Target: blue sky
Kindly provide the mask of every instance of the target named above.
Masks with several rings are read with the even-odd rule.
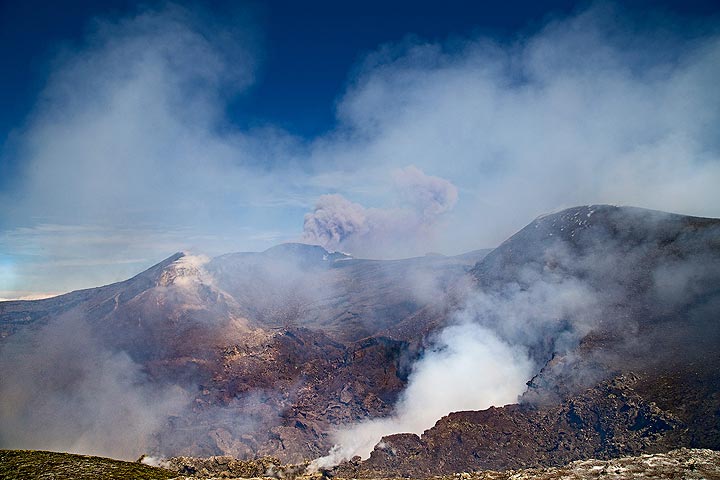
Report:
[[[409,34],[432,40],[441,40],[452,35],[463,35],[482,29],[497,35],[508,36],[544,20],[548,15],[572,12],[578,2],[557,0],[546,2],[518,1],[489,3],[464,1],[434,2],[347,2],[325,1],[212,2],[208,5],[186,4],[204,12],[240,17],[248,23],[257,46],[256,54],[260,64],[257,81],[249,91],[230,102],[227,110],[234,123],[245,126],[270,122],[300,135],[315,136],[334,127],[334,102],[341,93],[354,65],[365,55],[385,43],[399,41]],[[3,4],[2,27],[2,55],[6,73],[1,80],[4,110],[1,116],[3,137],[28,113],[45,81],[58,50],[81,46],[90,23],[94,17],[119,17],[136,13],[141,6],[154,3],[122,0],[53,2],[31,0],[23,2],[7,2]]]
[[[268,2],[158,3],[77,1],[58,6],[32,1],[1,4],[0,158],[0,298],[63,291],[121,280],[182,248],[212,254],[236,250],[261,250],[283,241],[306,241],[368,257],[399,257],[439,251],[450,254],[497,244],[540,213],[583,203],[618,203],[706,216],[720,216],[718,138],[719,9],[711,2],[633,2],[630,7],[605,3],[549,2]]]

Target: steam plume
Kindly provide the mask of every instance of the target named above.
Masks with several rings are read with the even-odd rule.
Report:
[[[389,418],[369,420],[335,433],[336,445],[328,456],[315,460],[312,465],[313,469],[333,466],[356,455],[366,458],[382,436],[402,432],[421,433],[432,426],[442,416],[452,411],[487,408],[494,405],[499,406],[515,402],[524,389],[526,380],[532,371],[532,363],[523,349],[513,347],[501,340],[490,330],[473,323],[464,323],[447,328],[440,333],[432,349],[414,365],[408,386],[395,407],[395,413]]]

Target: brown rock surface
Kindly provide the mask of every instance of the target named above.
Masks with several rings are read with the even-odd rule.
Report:
[[[605,459],[644,452],[662,452],[690,442],[686,425],[675,415],[644,399],[635,389],[642,382],[636,375],[621,375],[574,396],[557,406],[536,408],[529,405],[512,405],[480,411],[457,412],[444,417],[420,437],[408,434],[384,437],[368,459],[357,466],[346,464],[339,466],[338,475],[368,478],[387,476],[422,477],[447,474],[460,471],[513,469],[544,466],[560,466],[575,460],[590,458]]]

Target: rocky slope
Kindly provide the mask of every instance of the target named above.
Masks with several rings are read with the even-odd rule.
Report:
[[[141,480],[166,480],[177,477],[177,473],[166,469],[158,468],[138,463],[120,461],[107,458],[54,452],[34,451],[0,450],[0,478],[11,480],[49,479],[58,480],[95,480],[99,479],[116,480],[136,479]]]
[[[552,294],[564,295],[568,284],[594,301],[574,309],[559,310],[566,316],[553,318],[524,344],[538,360],[547,359],[518,404],[476,412],[458,412],[445,417],[422,435],[396,435],[384,438],[367,461],[343,466],[359,476],[373,477],[382,472],[400,476],[424,476],[476,469],[502,469],[561,464],[584,458],[611,458],[619,455],[663,451],[682,446],[720,449],[720,355],[716,347],[720,342],[720,231],[718,221],[606,206],[580,207],[540,218],[501,245],[471,270],[480,290],[517,303],[519,294],[550,285]],[[556,341],[569,333],[572,341]]]
[[[622,479],[632,478],[720,480],[720,452],[706,449],[693,449],[681,448],[665,453],[646,454],[634,456],[624,456],[610,460],[590,459],[576,461],[560,467],[514,469],[499,471],[483,470],[460,472],[449,475],[431,477],[437,480],[515,480],[534,479],[545,480]],[[204,478],[246,478],[251,475],[279,478],[316,479],[323,478],[322,474],[310,474],[304,470],[304,465],[281,465],[272,459],[264,459],[252,462],[244,462],[225,457],[201,458],[172,458],[165,464],[166,468],[181,474],[183,479]],[[386,473],[374,478],[392,478]],[[428,478],[426,477],[405,477],[409,478]],[[340,476],[332,478],[349,478]]]
[[[502,470],[565,464],[575,460],[591,458],[605,459],[644,452],[662,452],[688,442],[686,425],[674,415],[648,402],[633,389],[640,379],[631,375],[623,375],[604,382],[556,406],[537,408],[524,404],[478,411],[455,412],[445,417],[420,437],[409,434],[399,434],[386,437],[375,449],[368,460],[359,464],[346,463],[339,470],[339,475],[355,477],[404,476],[422,477],[471,470]]]
[[[149,412],[139,417],[134,412],[116,421],[129,423],[124,432],[116,433],[123,440],[82,442],[76,449],[134,459],[141,453],[206,455],[223,454],[246,458],[273,454],[288,462],[321,456],[332,446],[327,435],[335,426],[389,413],[400,391],[404,388],[409,369],[423,340],[422,331],[430,331],[446,309],[449,289],[464,281],[468,269],[486,253],[481,250],[461,257],[430,256],[398,261],[356,260],[309,245],[288,244],[260,253],[229,254],[211,260],[178,253],[128,281],[45,300],[0,303],[0,367],[9,374],[3,391],[19,403],[1,412],[6,426],[0,430],[0,445],[61,448],[86,438],[103,439],[103,428],[114,422],[115,403],[126,403]],[[99,377],[106,383],[129,385],[116,395],[94,393]],[[102,413],[89,420],[78,412],[104,402]],[[139,439],[133,439],[133,429],[151,423],[151,432],[138,432]],[[37,412],[71,408],[69,415]],[[416,328],[390,331],[405,322]]]
[[[156,468],[138,463],[125,462],[104,458],[49,452],[0,450],[0,477],[9,480],[24,480],[46,478],[65,479],[167,479],[188,480],[192,479],[289,478],[316,480],[324,478],[321,474],[309,474],[303,471],[301,466],[279,465],[277,460],[269,459],[244,462],[227,457],[170,459],[166,468]],[[500,471],[483,471],[463,472],[449,476],[433,477],[439,480],[521,480],[529,479],[546,480],[620,479],[635,478],[705,480],[720,480],[720,452],[709,450],[684,448],[661,454],[647,454],[607,460],[592,459],[577,461],[562,467],[540,468]]]

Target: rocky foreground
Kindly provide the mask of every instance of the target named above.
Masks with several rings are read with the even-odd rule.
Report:
[[[707,480],[720,479],[720,452],[706,449],[693,449],[681,448],[667,453],[647,454],[607,460],[590,459],[572,462],[565,466],[497,471],[488,470],[456,473],[450,475],[426,477],[435,480],[520,480],[527,479],[544,480],[619,479],[638,478],[661,479],[702,479]],[[177,457],[165,462],[165,467],[184,474],[176,480],[189,480],[198,478],[209,479],[246,478],[250,475],[287,479],[305,480],[334,478],[338,480],[343,479],[342,470],[334,470],[309,473],[305,470],[306,465],[282,465],[276,460],[269,458],[252,461],[240,461],[227,457],[194,458],[188,457]],[[377,472],[377,478],[401,478]],[[260,473],[264,468],[266,473]]]
[[[613,479],[643,478],[656,479],[720,479],[720,452],[704,449],[687,449],[683,448],[664,454],[652,454],[608,460],[586,460],[573,462],[565,467],[529,469],[499,472],[487,471],[457,474],[448,478],[455,478],[465,480],[521,480],[525,479],[548,480]]]
[[[241,461],[228,457],[193,458],[189,457],[178,457],[162,462],[165,468],[154,467],[140,463],[125,462],[99,457],[49,452],[1,450],[0,455],[0,478],[11,480],[16,479],[170,479],[178,480],[207,479],[273,478],[305,480],[317,480],[329,478],[333,472],[306,473],[304,465],[281,465],[279,461],[269,458],[250,461]],[[639,478],[666,479],[720,479],[720,452],[706,449],[690,449],[682,448],[665,453],[650,454],[606,460],[584,460],[574,462],[562,467],[538,468],[516,470],[467,472],[432,478],[436,480],[519,480],[528,479],[547,480],[616,479]]]

